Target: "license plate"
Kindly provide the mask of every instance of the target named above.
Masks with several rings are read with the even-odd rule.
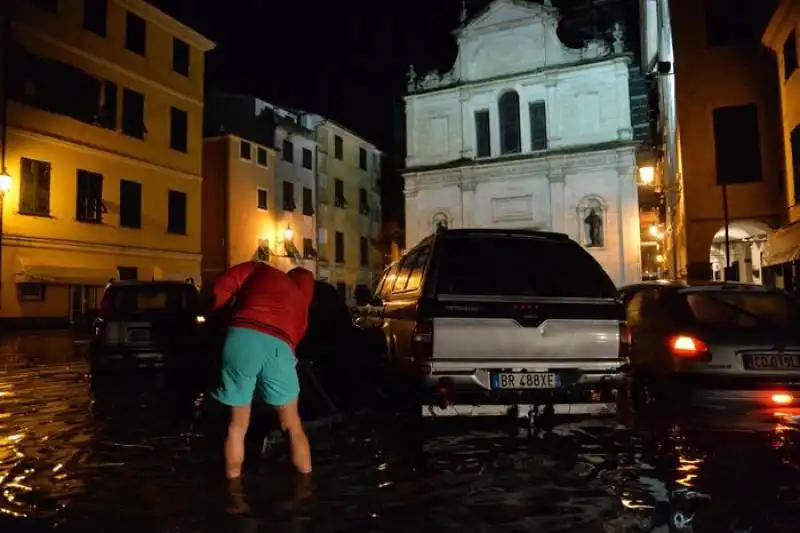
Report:
[[[140,328],[138,329],[128,329],[126,338],[128,342],[145,342],[150,340],[150,329]]]
[[[552,389],[560,387],[559,375],[552,373],[529,372],[531,373],[498,373],[492,374],[491,383],[493,389]]]
[[[745,368],[752,370],[768,370],[791,371],[796,371],[800,372],[800,355],[761,354],[744,355]]]

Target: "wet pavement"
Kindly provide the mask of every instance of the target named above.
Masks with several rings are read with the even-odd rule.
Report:
[[[632,422],[616,417],[563,421],[550,433],[529,437],[526,432],[510,432],[499,424],[464,421],[436,424],[423,447],[406,426],[364,415],[312,437],[316,469],[309,487],[291,475],[280,445],[250,464],[243,488],[232,491],[221,481],[214,439],[204,436],[192,411],[170,408],[159,394],[145,388],[127,403],[102,405],[92,400],[83,348],[68,335],[34,335],[0,342],[0,531],[215,532],[219,531],[408,532],[672,532],[797,532],[800,521],[800,439],[792,423],[772,417],[716,419],[713,429],[706,420],[667,426],[656,419]]]

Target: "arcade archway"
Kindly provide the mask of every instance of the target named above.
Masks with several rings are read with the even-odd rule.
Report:
[[[755,220],[739,220],[728,223],[728,246],[726,246],[725,231],[724,225],[717,231],[712,240],[709,257],[713,279],[719,281],[737,281],[748,283],[762,284],[762,258],[767,237],[771,230],[770,226],[763,222]],[[725,269],[729,263],[731,269]]]

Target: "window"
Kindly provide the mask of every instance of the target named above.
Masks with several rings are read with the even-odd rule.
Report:
[[[398,261],[391,265],[387,270],[382,282],[378,295],[383,300],[387,299],[393,290],[394,285],[400,268],[400,262]]]
[[[102,37],[106,37],[107,33],[107,19],[108,11],[107,0],[84,0],[83,28]]]
[[[143,139],[146,131],[144,120],[144,95],[130,89],[126,88],[123,91],[123,103],[122,132],[127,135],[134,138]]]
[[[798,68],[797,41],[796,36],[796,32],[794,29],[789,35],[786,40],[783,47],[784,77],[784,79],[788,81],[793,72]]]
[[[146,55],[146,25],[145,20],[132,13],[126,12],[126,19],[125,44],[127,49],[142,56]]]
[[[268,167],[268,151],[264,148],[259,146],[257,149],[257,164],[264,167]]]
[[[187,196],[185,192],[170,190],[168,193],[168,233],[184,235],[187,233]]]
[[[294,195],[294,183],[287,181],[283,181],[283,207],[285,211],[295,211],[296,205]]]
[[[540,101],[529,103],[529,113],[531,133],[531,150],[534,151],[547,149],[547,132],[546,109],[545,102]]]
[[[251,161],[252,157],[252,147],[251,143],[247,142],[248,141],[241,140],[239,144],[239,156],[242,160]]]
[[[515,90],[504,92],[500,97],[498,103],[498,109],[500,130],[501,154],[510,154],[521,152],[520,132],[520,120],[519,97]]]
[[[188,44],[181,40],[173,37],[173,46],[172,69],[175,72],[184,76],[189,76],[190,66],[190,49]]]
[[[410,252],[403,260],[399,270],[393,287],[391,292],[402,292],[419,289],[422,272],[427,262],[428,248],[426,247],[421,249]]]
[[[120,226],[130,228],[141,228],[142,218],[142,187],[141,183],[128,180],[120,180]]]
[[[795,126],[790,135],[791,155],[791,166],[792,178],[794,186],[794,204],[796,205],[800,204],[800,126]]]
[[[363,170],[368,170],[367,157],[367,151],[363,148],[359,148],[359,168]]]
[[[334,156],[336,159],[343,160],[343,138],[338,135],[334,135]]]
[[[28,0],[28,2],[34,5],[40,9],[48,11],[52,13],[58,13],[58,0]]]
[[[315,252],[313,248],[313,240],[310,238],[303,238],[303,257],[306,259],[313,259],[315,255]]]
[[[370,214],[370,210],[367,190],[363,188],[359,188],[359,214],[367,216]]]
[[[138,267],[122,266],[118,266],[117,269],[118,275],[118,279],[122,281],[127,280],[138,280]]]
[[[693,321],[703,329],[718,329],[728,332],[739,329],[756,330],[769,329],[773,330],[793,331],[800,320],[800,310],[789,298],[782,294],[742,291],[688,292],[682,294]]]
[[[76,214],[76,220],[83,222],[87,222],[98,223],[102,222],[103,207],[102,196],[103,177],[101,174],[80,169],[77,170],[77,191]]]
[[[344,236],[343,232],[335,232],[335,263],[344,263],[345,261]]]
[[[762,177],[762,171],[757,106],[753,104],[740,106],[726,107],[714,109],[713,116],[714,143],[717,178],[717,184],[722,185],[760,181]]]
[[[120,285],[109,288],[104,294],[101,306],[104,314],[113,320],[130,320],[134,318],[146,320],[169,313],[179,313],[178,316],[186,316],[190,313],[195,314],[201,304],[199,295],[194,287],[189,283],[157,282],[144,284]],[[132,267],[117,267],[120,272],[125,268],[136,268]]]
[[[476,157],[489,157],[491,154],[491,148],[490,119],[490,115],[488,110],[475,111],[476,144],[475,148]]]
[[[548,240],[516,235],[475,238],[450,236],[444,241],[438,279],[438,292],[445,294],[492,296],[512,295],[516,296],[617,298],[617,292],[613,283],[603,269],[586,250],[574,241]],[[480,258],[495,258],[504,257],[503,261],[485,261]]]
[[[303,214],[307,216],[314,216],[313,193],[312,189],[307,187],[303,187],[303,202],[302,206]]]
[[[188,152],[188,115],[186,111],[173,107],[172,106],[171,112],[170,145],[171,149],[182,152]]]
[[[752,22],[751,14],[744,2],[738,4],[732,10],[730,0],[706,0],[706,29],[707,45],[711,47],[750,43],[756,36]]]
[[[313,169],[313,152],[307,148],[302,148],[302,164],[303,168],[309,169]]]
[[[268,210],[268,192],[266,189],[258,188],[257,191],[257,208],[261,210]]]
[[[346,201],[344,193],[344,184],[342,180],[338,178],[334,179],[335,187],[334,193],[335,197],[335,207],[340,208],[345,208],[347,202]]]
[[[360,237],[360,246],[359,250],[360,264],[362,266],[369,266],[369,240],[365,237]]]
[[[19,213],[25,215],[31,215],[48,216],[50,212],[50,185],[51,167],[50,163],[25,158],[21,158],[21,183]]]
[[[294,146],[292,142],[285,139],[282,144],[282,156],[284,161],[291,163],[293,163],[294,159]]]
[[[23,301],[44,301],[46,296],[46,285],[39,283],[21,283],[19,286],[19,299]]]

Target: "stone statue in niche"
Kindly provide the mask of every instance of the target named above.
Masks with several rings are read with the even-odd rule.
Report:
[[[583,220],[586,244],[587,247],[604,247],[604,231],[603,224],[602,207],[598,205],[590,205],[584,209],[585,218]]]
[[[624,50],[624,31],[622,26],[619,22],[615,22],[612,33],[612,37],[614,38],[612,45],[615,53],[622,53]]]
[[[432,230],[435,232],[441,228],[445,229],[448,228],[449,221],[446,213],[442,212],[438,212],[433,215],[432,219]]]
[[[415,90],[417,85],[417,75],[413,64],[411,64],[407,73],[407,87],[409,91]]]

